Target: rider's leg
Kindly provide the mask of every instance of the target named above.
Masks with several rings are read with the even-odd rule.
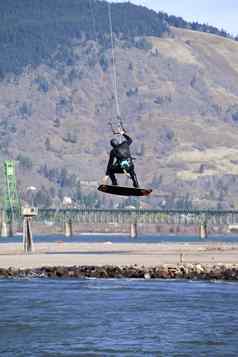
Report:
[[[133,184],[134,187],[137,188],[139,187],[139,185],[136,174],[134,170],[134,167],[132,167],[129,171],[130,176],[132,180]]]
[[[112,182],[112,185],[118,185],[117,179],[115,174],[119,174],[123,173],[123,171],[119,164],[116,162],[111,168],[109,171],[109,176]]]
[[[111,172],[109,176],[111,180],[113,186],[114,185],[118,185],[118,183],[114,172]]]
[[[114,185],[118,185],[118,183],[115,175],[115,171],[112,167],[111,170],[109,170],[108,174],[111,180],[113,186]]]

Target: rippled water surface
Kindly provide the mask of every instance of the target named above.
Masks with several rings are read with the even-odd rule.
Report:
[[[63,242],[84,243],[82,242],[90,243],[88,242],[97,243],[107,242],[118,243],[145,243],[149,244],[154,243],[186,243],[191,242],[196,243],[217,242],[238,243],[238,235],[209,235],[207,239],[201,240],[198,235],[194,236],[190,235],[149,235],[141,234],[135,239],[130,238],[128,235],[112,234],[81,234],[79,235],[75,235],[71,237],[66,237],[62,235],[33,235],[34,242]],[[13,243],[22,242],[22,236],[14,236],[0,239],[0,243]]]
[[[18,357],[33,356],[140,356],[238,356],[238,283],[209,282],[133,280],[124,279],[116,280],[100,280],[96,279],[74,280],[34,279],[26,280],[1,280],[0,281],[0,356]]]

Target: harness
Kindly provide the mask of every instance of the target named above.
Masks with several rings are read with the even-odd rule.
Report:
[[[130,168],[131,164],[131,160],[129,159],[125,159],[121,161],[120,160],[120,164],[119,162],[121,168],[124,170],[126,170],[126,171]]]

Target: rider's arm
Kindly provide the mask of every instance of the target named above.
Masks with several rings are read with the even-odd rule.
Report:
[[[111,167],[112,167],[114,160],[115,156],[113,150],[111,150],[109,159],[106,171],[106,175],[109,175]]]
[[[131,145],[133,141],[127,134],[123,133],[124,138],[125,138],[128,145]]]

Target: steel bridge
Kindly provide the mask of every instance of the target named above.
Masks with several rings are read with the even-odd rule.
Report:
[[[39,209],[38,215],[34,220],[41,222],[63,223],[69,221],[84,224],[84,223],[91,224],[131,224],[135,223],[140,224],[165,224],[186,225],[205,224],[203,223],[214,225],[233,225],[238,224],[238,210],[156,210],[134,209],[81,209],[70,208],[66,209]]]

